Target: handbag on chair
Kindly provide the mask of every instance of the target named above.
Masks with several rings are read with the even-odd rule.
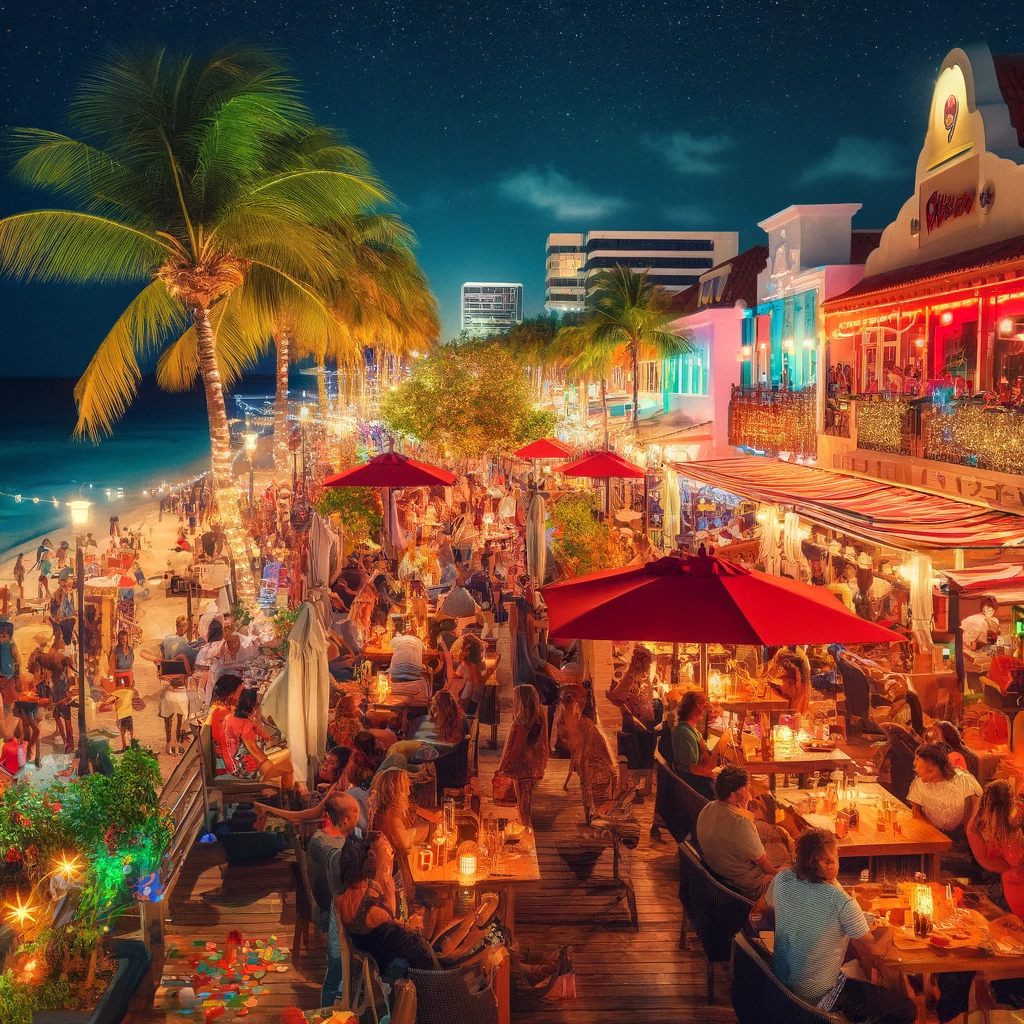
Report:
[[[514,781],[511,777],[495,772],[492,778],[492,802],[499,806],[517,806],[517,800]]]

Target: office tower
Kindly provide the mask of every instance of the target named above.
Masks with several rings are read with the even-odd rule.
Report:
[[[523,287],[521,283],[467,282],[462,286],[461,301],[461,329],[474,337],[486,337],[503,332],[523,320]]]

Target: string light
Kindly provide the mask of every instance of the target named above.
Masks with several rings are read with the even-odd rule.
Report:
[[[16,904],[7,904],[6,909],[9,920],[23,930],[27,924],[35,923],[39,908],[30,902],[23,902],[20,893],[16,898]]]
[[[139,493],[143,497],[176,490],[196,483],[208,475],[208,471],[204,471],[191,477],[172,483],[165,481],[158,485],[142,489]],[[29,495],[22,492],[8,492],[0,489],[0,496],[13,499],[15,503],[30,502],[37,505],[43,503],[51,505],[55,508],[60,508],[62,503],[57,497],[52,495],[48,497],[36,495]],[[113,501],[132,496],[125,491],[124,486],[107,487],[103,488],[93,484],[83,484],[80,490],[86,487],[90,490],[102,490],[109,501]],[[232,458],[237,458],[239,453],[235,453]]]

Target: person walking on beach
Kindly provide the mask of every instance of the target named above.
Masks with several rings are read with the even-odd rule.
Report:
[[[69,557],[69,543],[62,540],[56,554],[58,570],[64,569],[67,565]]]
[[[120,685],[126,678],[128,685],[133,685],[134,651],[129,643],[127,630],[121,629],[117,635],[117,644],[111,651],[109,661],[109,670],[115,681],[115,686]]]
[[[5,739],[8,735],[7,717],[13,710],[14,699],[17,692],[17,682],[21,672],[21,660],[17,645],[14,641],[14,625],[9,621],[2,621],[0,625],[0,691],[3,701],[3,719],[0,723]]]
[[[54,551],[51,541],[47,536],[37,549],[37,559],[33,568],[39,567],[39,574],[37,597],[41,599],[44,594],[49,598],[49,577],[52,570]]]
[[[77,692],[77,679],[72,669],[72,658],[65,656],[61,658],[60,670],[55,674],[52,686],[53,717],[66,753],[75,752],[75,742],[71,711],[71,703]]]
[[[24,558],[24,552],[18,554],[13,570],[13,575],[19,591],[18,603],[20,606],[20,601],[24,600],[25,595],[24,591],[25,569],[23,560]]]
[[[112,694],[121,742],[121,754],[127,751],[129,745],[134,743],[134,727],[133,716],[136,693],[132,673],[122,674],[117,679],[114,690]]]

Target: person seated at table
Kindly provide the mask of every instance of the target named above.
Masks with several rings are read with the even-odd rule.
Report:
[[[914,760],[916,752],[921,743],[920,739],[909,727],[893,722],[881,722],[880,726],[886,738],[887,742],[879,748],[874,758],[880,784],[897,799],[906,804],[910,788],[915,778]]]
[[[327,729],[328,742],[340,746],[351,746],[356,733],[365,728],[364,720],[359,710],[358,696],[349,692],[341,696],[335,709],[335,714]]]
[[[415,888],[410,869],[410,859],[415,846],[426,841],[429,828],[427,822],[415,823],[418,816],[436,820],[436,814],[423,811],[413,805],[410,799],[410,775],[398,766],[386,768],[375,775],[370,789],[369,812],[369,829],[385,834],[398,859],[404,888],[410,903],[414,895]]]
[[[352,740],[351,751],[351,756],[348,762],[345,775],[346,783],[346,788],[360,786],[368,779],[374,776],[384,757],[384,752],[372,732],[364,729],[355,734]]]
[[[986,785],[976,812],[967,826],[966,832],[971,851],[981,868],[1001,875],[1002,894],[1011,913],[990,923],[1014,933],[1009,940],[1014,944],[1024,944],[1024,924],[1020,920],[1024,913],[1024,837],[1021,830],[1021,814],[1010,784],[1004,780],[994,780]],[[937,1010],[940,1024],[953,1020],[967,1011],[973,972],[948,972],[937,976],[936,981],[938,991]],[[1024,980],[992,981],[990,1004],[996,1002],[1018,1009],[1024,1008]],[[981,992],[980,999],[985,1001],[986,993]]]
[[[925,732],[924,737],[925,742],[934,743],[941,743],[947,746],[949,759],[953,766],[967,772],[975,778],[979,779],[980,761],[977,754],[963,742],[960,732],[953,723],[946,721],[936,721],[931,724]]]
[[[453,694],[446,690],[441,690],[431,699],[429,719],[422,722],[415,738],[427,740],[434,739],[442,743],[451,744],[459,743],[468,732],[469,724],[465,713]]]
[[[966,650],[973,651],[987,646],[995,642],[998,638],[1002,628],[997,615],[998,603],[994,597],[988,595],[982,599],[980,612],[965,617],[961,622],[963,645]]]
[[[393,683],[400,682],[422,681],[424,677],[424,643],[415,633],[399,631],[391,640],[392,655],[387,672]],[[404,630],[404,623],[400,628]]]
[[[702,857],[709,868],[732,888],[751,899],[757,899],[763,894],[776,870],[766,854],[753,817],[747,806],[754,799],[749,772],[737,765],[725,765],[714,780],[715,799],[703,808],[697,817],[696,832]]]
[[[220,677],[214,686],[210,707],[205,724],[210,726],[214,755],[214,775],[222,775],[228,773],[224,757],[225,740],[224,729],[227,718],[233,713],[245,681],[239,676],[232,674],[225,674]]]
[[[755,922],[767,910],[774,910],[774,949],[772,963],[776,978],[806,1001],[825,1011],[842,1015],[855,1024],[869,1020],[881,1024],[913,1024],[917,1019],[917,1008],[907,995],[851,977],[842,968],[850,942],[866,973],[893,945],[893,932],[888,926],[871,930],[859,905],[836,881],[839,869],[838,840],[828,829],[811,828],[797,839],[795,867],[782,869],[772,879],[750,915]]]
[[[916,776],[909,789],[908,798],[914,817],[923,818],[960,845],[965,845],[966,838],[964,826],[972,817],[982,790],[977,780],[965,771],[952,767],[945,744],[925,743],[916,750],[914,764]]]
[[[368,836],[368,850],[360,872],[354,882],[335,897],[334,906],[339,922],[356,948],[374,958],[382,975],[387,976],[393,960],[403,959],[414,970],[428,970],[436,968],[437,962],[430,945],[421,934],[397,921],[397,899],[393,874],[395,854],[392,845],[383,833],[371,830]]]
[[[786,699],[790,710],[801,713],[807,712],[810,695],[810,662],[803,649],[793,646],[779,649],[772,655],[766,668],[766,679],[769,689],[778,695]]]
[[[672,732],[673,761],[676,773],[694,789],[709,800],[715,799],[711,781],[717,768],[722,764],[725,750],[731,746],[732,738],[728,730],[722,734],[714,752],[709,750],[699,727],[702,720],[710,708],[710,701],[702,691],[694,690],[685,692],[680,702],[677,723]]]
[[[278,748],[266,753],[263,746],[271,741],[271,736],[252,720],[258,701],[256,688],[244,686],[238,697],[234,710],[224,721],[224,763],[229,773],[240,779],[254,781],[280,779],[282,789],[291,789],[294,785],[294,774],[289,751],[285,748]]]

